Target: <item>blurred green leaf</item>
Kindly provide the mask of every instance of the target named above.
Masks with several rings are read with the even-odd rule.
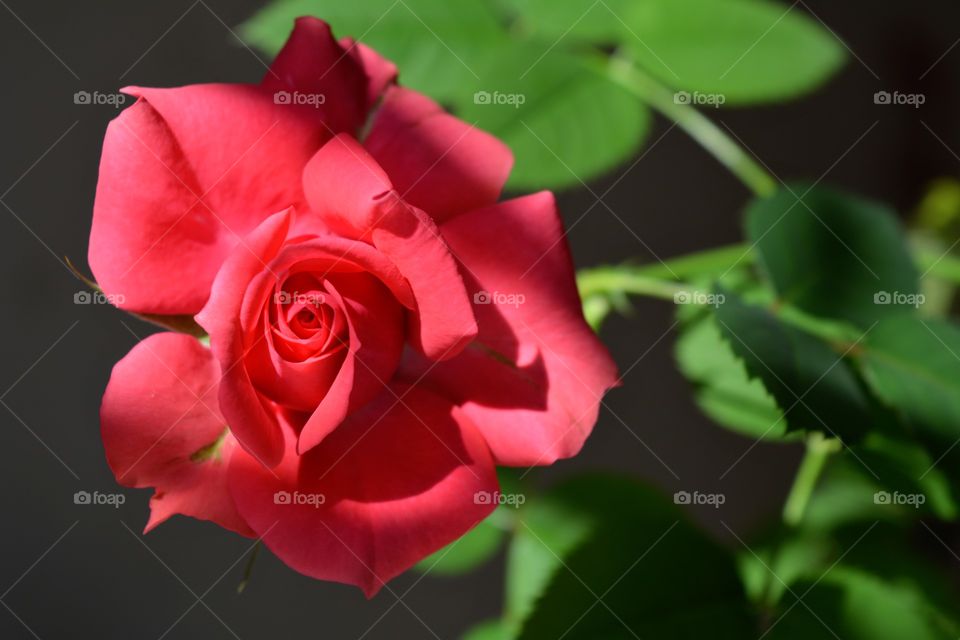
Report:
[[[770,608],[778,603],[791,585],[813,572],[825,570],[834,558],[835,546],[826,535],[808,535],[791,536],[775,544],[759,544],[748,549],[743,549],[738,555],[738,564],[746,590],[751,601],[762,607]]]
[[[728,104],[737,104],[772,101],[796,96],[816,88],[840,68],[845,60],[844,48],[834,35],[798,6],[764,0],[570,0],[563,2],[547,0],[518,0],[509,5],[508,14],[515,17],[515,29],[549,43],[619,45],[629,49],[639,64],[669,86],[691,92],[723,95]]]
[[[727,104],[766,102],[791,98],[817,88],[841,67],[845,60],[844,46],[824,27],[812,19],[798,5],[757,0],[641,0],[625,4],[620,16],[629,27],[622,35],[621,43],[630,49],[639,65],[668,85],[691,92],[723,95]]]
[[[525,609],[530,615],[510,620],[515,624],[522,622],[521,639],[560,638],[580,639],[649,637],[700,638],[707,627],[713,637],[747,637],[752,631],[754,622],[731,556],[685,520],[682,512],[658,493],[627,479],[608,476],[586,476],[566,482],[532,505],[522,515],[523,526],[518,529],[517,541],[529,549],[539,547],[547,553],[534,560],[534,569],[543,576],[541,560],[552,557],[548,580],[541,584]],[[580,535],[563,537],[561,545],[552,546],[558,534],[555,522],[566,522],[574,513]],[[527,556],[517,552],[511,576],[516,577],[526,568]]]
[[[562,494],[548,494],[541,496],[521,511],[518,525],[509,549],[506,568],[505,621],[512,630],[518,630],[521,624],[530,614],[552,578],[562,566],[562,559],[586,539],[595,526],[591,518],[576,507],[565,503]]]
[[[944,520],[955,520],[958,511],[953,489],[944,471],[936,465],[936,461],[921,444],[902,438],[874,432],[870,434],[860,443],[854,447],[853,452],[858,458],[851,465],[864,467],[864,472],[874,476],[879,485],[878,489],[892,496],[901,495],[923,496],[920,506],[891,504],[885,506],[904,510],[913,517],[930,514]]]
[[[867,328],[879,317],[913,310],[911,303],[919,302],[917,272],[907,246],[904,233],[892,212],[885,206],[831,190],[795,185],[781,190],[771,198],[758,200],[748,209],[746,223],[748,238],[756,244],[761,269],[770,280],[782,301],[816,316],[846,320]]]
[[[720,425],[752,438],[779,439],[786,435],[787,425],[780,408],[759,379],[749,377],[743,362],[733,351],[729,342],[723,336],[712,314],[708,314],[682,328],[675,347],[675,355],[680,371],[695,387],[695,399],[701,410]]]
[[[501,547],[507,533],[495,522],[497,514],[492,514],[488,518],[481,522],[466,534],[457,540],[420,561],[416,566],[418,570],[437,575],[458,575],[472,571],[492,559]]]
[[[820,581],[800,582],[783,599],[781,617],[776,618],[768,637],[774,640],[784,640],[837,637],[847,640],[951,640],[956,638],[960,630],[955,623],[929,603],[923,593],[913,585],[886,581],[865,571],[841,565],[831,569]]]
[[[833,458],[798,527],[776,526],[749,544],[739,556],[741,572],[752,601],[768,612],[764,617],[768,624],[781,615],[810,584],[828,575],[834,566],[842,560],[843,566],[865,572],[884,582],[907,588],[919,594],[934,607],[947,611],[953,610],[958,599],[949,570],[955,559],[951,551],[936,541],[933,532],[919,520],[930,512],[926,509],[894,504],[877,497],[890,479],[874,460],[869,461],[873,470],[878,472],[879,480],[862,464],[865,443],[857,448],[856,456],[847,454]]]
[[[470,629],[462,638],[462,640],[511,640],[511,636],[504,624],[501,620],[496,619],[483,622]]]
[[[744,304],[739,297],[731,293],[725,293],[725,301],[716,309],[716,318],[722,332],[737,356],[742,359],[750,375],[761,380],[785,414],[788,430],[793,431],[801,429],[818,431],[847,440],[856,440],[866,432],[870,422],[871,405],[854,373],[842,355],[822,340],[783,322],[764,308]]]
[[[916,225],[923,229],[948,234],[953,237],[960,220],[960,181],[955,178],[941,178],[932,182],[917,207],[916,214]]]
[[[852,523],[899,519],[902,514],[886,505],[877,504],[874,496],[881,487],[878,480],[850,455],[837,458],[829,468],[813,496],[799,526],[804,532],[820,535],[829,534]]]
[[[634,95],[612,80],[593,62],[582,56],[527,43],[516,43],[487,51],[487,58],[478,70],[479,79],[470,79],[469,87],[474,90],[461,94],[453,103],[460,118],[497,136],[509,145],[517,158],[508,186],[518,190],[578,186],[622,163],[642,145],[650,127],[650,112]]]
[[[558,40],[565,44],[612,44],[620,41],[627,28],[620,17],[633,0],[605,0],[601,3],[594,0],[566,0],[562,2],[547,0],[510,0],[502,3],[502,12],[513,21],[513,28],[526,35],[541,40],[547,45]]]
[[[960,328],[948,322],[910,316],[893,316],[882,320],[868,335],[859,360],[866,380],[876,395],[885,402],[902,413],[904,419],[918,435],[951,447],[960,436]]]

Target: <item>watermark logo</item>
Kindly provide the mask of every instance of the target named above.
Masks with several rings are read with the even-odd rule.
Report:
[[[705,93],[697,91],[691,92],[683,91],[679,91],[674,94],[674,103],[680,105],[707,106],[711,106],[714,108],[720,108],[726,101],[726,95],[719,93]]]
[[[325,294],[316,292],[305,293],[281,291],[274,295],[274,302],[278,304],[295,304],[312,305],[317,306],[325,303]]]
[[[486,305],[490,304],[511,306],[518,307],[525,303],[525,295],[518,293],[506,293],[497,291],[491,292],[483,290],[475,293],[473,297],[474,304],[481,305]]]
[[[525,94],[519,93],[504,93],[497,91],[492,92],[484,91],[478,91],[474,93],[474,103],[478,105],[509,105],[518,108],[526,102],[526,98]]]
[[[674,303],[678,305],[687,305],[691,304],[696,305],[718,307],[725,303],[725,295],[723,294],[698,291],[679,291],[674,294]]]
[[[673,497],[674,503],[678,505],[709,505],[718,508],[726,502],[725,494],[719,493],[702,493],[698,491],[691,492],[685,491],[677,491]]]
[[[883,291],[879,291],[874,294],[873,300],[875,305],[889,305],[910,306],[918,308],[925,303],[925,295],[917,293],[902,293],[897,291],[891,292]]]
[[[521,493],[513,494],[506,494],[499,491],[490,492],[486,491],[477,491],[474,495],[474,504],[481,505],[487,505],[510,506],[517,508],[524,504],[526,500],[525,495]]]
[[[127,95],[119,93],[102,93],[98,91],[89,92],[81,90],[74,93],[73,98],[74,105],[108,105],[118,109],[126,102]]]
[[[274,93],[274,103],[278,105],[287,105],[310,106],[314,108],[318,108],[326,102],[325,94],[319,93],[306,93],[298,91],[289,92],[281,90]]]
[[[918,510],[926,501],[926,497],[923,493],[912,494],[902,493],[898,491],[891,492],[883,491],[877,491],[874,495],[874,503],[878,505],[897,506],[910,506]]]
[[[94,291],[83,290],[74,293],[73,300],[74,304],[82,305],[101,304],[109,304],[114,306],[118,306],[124,303],[126,297],[122,294],[105,294],[100,291]]]
[[[879,91],[874,94],[874,103],[878,105],[904,105],[918,108],[927,102],[925,94],[919,93],[902,93],[898,91],[891,92],[885,91]]]
[[[305,493],[298,491],[290,492],[281,490],[274,493],[273,500],[275,505],[304,505],[318,508],[326,502],[325,495],[321,493]]]
[[[98,491],[89,492],[83,490],[75,492],[72,499],[75,505],[102,505],[111,506],[118,508],[125,503],[126,496],[119,493],[102,493]]]

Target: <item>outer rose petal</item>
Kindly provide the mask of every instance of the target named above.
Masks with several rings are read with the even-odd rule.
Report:
[[[316,109],[331,134],[343,131],[355,132],[364,123],[370,104],[368,97],[368,78],[360,60],[349,54],[346,48],[334,39],[328,24],[314,17],[301,17],[296,20],[293,31],[262,81],[262,86],[272,93],[283,91],[323,96],[323,102]]]
[[[571,261],[552,193],[542,192],[460,216],[441,226],[444,237],[466,266],[468,285],[473,292],[486,291],[489,303],[475,305],[480,331],[477,341],[455,359],[435,365],[412,356],[404,365],[409,376],[427,375],[425,380],[459,403],[486,438],[498,464],[513,466],[542,465],[577,454],[595,424],[604,392],[618,383],[616,367],[607,351],[583,319]],[[500,304],[488,297],[496,294],[523,296],[522,302]]]
[[[416,301],[416,314],[411,323],[409,336],[415,347],[433,360],[454,357],[476,334],[477,328],[468,296],[455,259],[432,220],[423,212],[405,203],[393,190],[389,179],[373,158],[351,136],[339,135],[329,142],[311,159],[304,172],[304,188],[312,211],[341,234],[369,241],[394,263],[409,283]]]
[[[243,361],[253,345],[248,344],[241,322],[241,311],[245,294],[251,281],[280,250],[290,226],[292,211],[288,210],[270,217],[244,240],[243,246],[233,252],[218,273],[212,287],[210,299],[195,319],[211,335],[211,348],[224,369],[219,394],[219,404],[236,438],[251,454],[270,467],[282,460],[284,448],[283,434],[272,407],[266,406],[253,386]],[[264,339],[261,333],[254,340]]]
[[[367,95],[368,109],[375,106],[389,86],[395,82],[398,74],[397,68],[395,64],[381,56],[375,51],[362,43],[356,42],[349,38],[341,38],[340,43],[347,51],[363,68],[368,78]]]
[[[227,489],[227,465],[234,453],[235,441],[228,433],[215,453],[208,449],[225,433],[226,423],[217,408],[217,385],[219,368],[211,353],[194,338],[183,334],[158,333],[137,344],[115,367],[103,398],[100,412],[102,436],[109,465],[120,483],[126,486],[157,488],[151,502],[151,516],[146,528],[147,532],[176,513],[212,521],[244,535],[253,536],[252,531],[237,511]]]
[[[508,147],[496,138],[446,113],[433,101],[411,90],[392,86],[387,92],[364,145],[384,169],[404,199],[427,212],[439,223],[457,214],[496,203],[512,167],[513,157]]]
[[[95,277],[108,294],[122,294],[121,308],[144,313],[194,314],[204,305],[217,270],[233,246],[269,214],[303,201],[300,179],[303,166],[329,135],[312,109],[275,104],[269,92],[255,86],[219,84],[166,89],[131,88],[127,91],[140,98],[109,124],[104,142],[89,248],[89,261]]]
[[[246,455],[235,455],[230,468],[229,484],[240,510],[267,545],[281,560],[298,571],[316,578],[357,585],[371,598],[383,584],[427,555],[464,534],[490,513],[493,505],[476,503],[475,493],[497,491],[496,473],[483,437],[448,402],[423,389],[398,387],[382,396],[351,417],[305,457],[297,457],[292,450],[292,438],[285,461],[271,473]],[[323,496],[323,504],[278,504],[277,492],[287,492],[295,503],[295,492]]]

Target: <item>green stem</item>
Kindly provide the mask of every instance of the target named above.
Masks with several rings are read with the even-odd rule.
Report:
[[[582,297],[623,292],[660,298],[671,298],[676,291],[688,286],[681,281],[705,275],[721,273],[737,265],[750,265],[755,259],[755,253],[748,244],[735,244],[681,256],[661,262],[627,267],[619,266],[606,266],[584,269],[578,273],[578,283]],[[914,247],[914,258],[918,268],[928,276],[960,284],[960,258],[920,247]]]
[[[259,539],[254,545],[247,562],[245,566],[243,577],[237,587],[237,593],[240,594],[244,591],[252,576],[253,569],[261,547],[262,543]]]
[[[713,274],[725,271],[740,262],[749,263],[753,259],[748,245],[727,246],[670,259],[666,261],[628,267],[618,266],[604,266],[581,270],[578,274],[578,284],[581,294],[585,298],[599,294],[625,293],[667,299],[672,299],[674,294],[690,286],[681,281],[706,274]]]
[[[759,197],[767,197],[776,191],[776,180],[726,133],[691,105],[676,101],[677,93],[664,86],[638,68],[628,60],[615,56],[610,61],[608,73],[612,79],[677,124],[725,166]]]
[[[840,450],[841,444],[839,440],[828,438],[818,432],[814,432],[808,437],[806,451],[783,509],[783,520],[789,527],[796,527],[801,522],[820,476],[830,455]]]
[[[669,300],[673,299],[674,295],[684,290],[680,284],[649,276],[639,272],[629,272],[613,267],[600,267],[595,269],[583,270],[578,276],[578,284],[582,297],[586,299],[597,294],[629,294]]]

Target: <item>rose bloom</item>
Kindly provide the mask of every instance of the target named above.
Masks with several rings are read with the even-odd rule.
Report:
[[[208,520],[246,536],[260,538],[285,563],[308,576],[358,585],[370,597],[390,579],[475,526],[496,507],[487,497],[498,490],[495,466],[541,466],[577,454],[597,419],[602,394],[616,383],[616,366],[583,319],[569,252],[553,195],[547,192],[497,203],[513,159],[503,143],[447,114],[430,99],[396,84],[397,68],[363,45],[334,38],[325,22],[302,17],[261,84],[206,84],[164,89],[131,87],[124,90],[137,100],[112,121],[105,136],[89,248],[89,262],[100,286],[130,312],[168,316],[171,323],[193,318],[209,336],[209,347],[189,333],[160,332],[140,342],[115,366],[101,404],[102,435],[110,467],[122,485],[154,488],[148,531],[176,513]]]

